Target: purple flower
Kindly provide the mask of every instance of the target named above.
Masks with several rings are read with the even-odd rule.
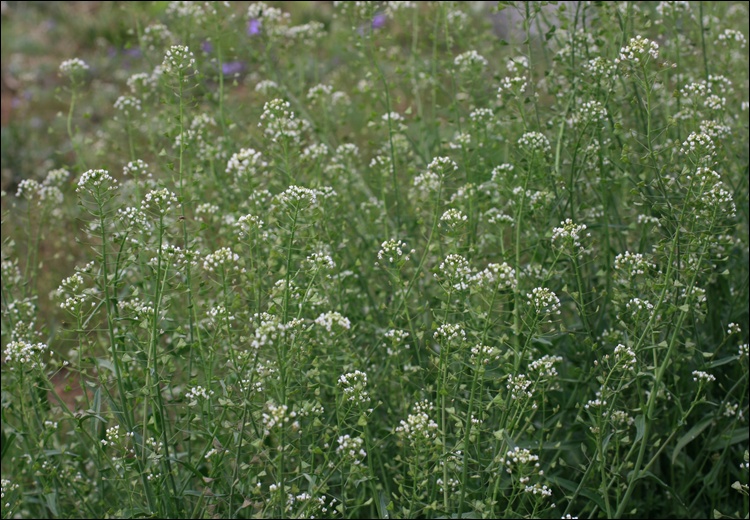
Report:
[[[240,61],[229,61],[231,62],[226,62],[222,64],[222,73],[226,76],[232,76],[240,73],[244,71],[245,67],[244,63]]]
[[[201,48],[204,53],[208,54],[212,52],[213,50],[213,45],[208,41],[203,41],[201,44]]]
[[[375,29],[379,29],[385,26],[387,19],[386,15],[381,13],[380,14],[376,14],[373,18],[372,23],[372,28]]]
[[[252,19],[248,21],[247,30],[247,35],[252,36],[259,34],[261,29],[261,24],[260,20],[256,19]]]
[[[132,47],[134,48],[129,48],[124,50],[124,54],[129,57],[134,58],[140,58],[142,55],[140,48],[136,47]]]

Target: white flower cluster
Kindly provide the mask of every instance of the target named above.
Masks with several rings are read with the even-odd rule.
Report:
[[[619,254],[615,257],[614,264],[614,268],[619,271],[623,271],[630,280],[636,277],[636,276],[645,274],[648,269],[653,269],[655,266],[651,263],[640,253],[632,253],[627,251],[624,253]]]
[[[590,100],[582,103],[577,107],[571,121],[573,125],[586,125],[590,124],[597,125],[601,125],[607,120],[607,112],[605,107],[598,101],[594,100]]]
[[[585,248],[581,244],[581,237],[590,237],[590,233],[584,233],[588,227],[584,224],[575,225],[571,219],[567,219],[560,223],[561,227],[557,227],[553,229],[552,240],[553,245],[561,249],[565,249],[571,247],[579,252],[584,252]]]
[[[150,177],[151,175],[148,170],[149,165],[142,160],[136,159],[135,161],[131,161],[126,164],[123,168],[123,175],[127,177],[138,177],[144,175]]]
[[[24,179],[19,182],[16,194],[17,198],[25,198],[29,200],[36,198],[39,205],[45,202],[52,202],[55,206],[54,210],[58,210],[64,199],[63,193],[59,187],[62,181],[55,181],[49,177],[55,172],[68,172],[65,170],[53,170],[41,184],[34,179]]]
[[[436,192],[440,189],[441,179],[437,174],[429,170],[420,174],[414,179],[413,184],[415,191],[419,194],[426,197],[430,195],[432,192]]]
[[[433,335],[434,339],[444,344],[446,344],[452,341],[464,342],[466,339],[466,334],[463,328],[457,324],[443,324],[437,328]]]
[[[144,73],[137,73],[132,75],[127,79],[126,83],[129,89],[132,94],[141,98],[148,98],[153,91],[157,88],[159,79],[163,69],[159,65],[154,74]]]
[[[145,28],[141,41],[142,47],[150,51],[160,50],[167,46],[173,39],[173,35],[165,25],[161,24],[152,24]]]
[[[448,145],[452,149],[458,150],[466,148],[471,144],[472,139],[470,133],[464,132],[456,132],[452,140]]]
[[[746,46],[746,39],[743,33],[737,30],[733,29],[725,29],[723,33],[719,34],[714,44],[728,46],[732,44],[738,44],[739,48],[744,49]]]
[[[416,8],[417,2],[405,0],[406,1],[398,1],[390,0],[386,2],[385,10],[386,16],[393,17],[400,11]]]
[[[732,218],[736,213],[736,206],[733,199],[732,193],[726,190],[721,180],[721,176],[716,172],[705,167],[699,167],[694,175],[687,175],[686,179],[695,183],[693,190],[697,197],[696,203],[698,207],[695,215],[700,218],[711,219],[718,208],[721,208],[721,213]]]
[[[488,65],[488,61],[475,50],[470,50],[455,57],[454,64],[461,74],[468,74],[481,71]]]
[[[454,478],[448,478],[448,488],[451,493],[455,493],[457,490],[460,484],[459,480]],[[443,493],[444,491],[443,479],[439,477],[436,481],[440,493]]]
[[[742,333],[741,332],[741,327],[736,323],[732,322],[728,324],[727,329],[727,335],[738,334]]]
[[[209,216],[218,214],[220,210],[218,205],[208,202],[197,205],[195,209],[196,216],[205,215]]]
[[[323,328],[328,332],[330,336],[334,336],[335,333],[333,327],[335,326],[342,329],[350,330],[351,326],[350,320],[339,313],[339,312],[334,311],[320,314],[314,321],[315,324]]]
[[[238,152],[233,154],[227,164],[226,173],[231,176],[235,176],[239,178],[250,178],[258,176],[265,168],[268,164],[263,160],[261,152],[255,150],[251,148],[242,149]]]
[[[181,247],[170,244],[163,244],[161,250],[157,252],[162,256],[162,261],[167,263],[175,268],[187,267],[188,261],[192,267],[197,267],[198,264],[194,252],[184,250]],[[149,260],[148,264],[155,269],[159,266],[159,257],[155,256]]]
[[[186,392],[185,396],[188,400],[190,406],[195,406],[199,400],[209,400],[214,394],[213,390],[207,390],[201,386],[197,386],[192,388]]]
[[[400,113],[394,111],[384,114],[381,118],[383,122],[392,126],[395,131],[403,132],[407,129],[404,123],[405,119]]]
[[[325,168],[325,172],[333,177],[341,175],[348,174],[348,171],[353,168],[354,163],[358,160],[360,155],[358,147],[354,144],[350,143],[345,143],[338,146],[335,151],[330,163]]]
[[[128,118],[134,115],[142,110],[142,107],[140,99],[130,96],[119,96],[114,104],[114,108],[119,111],[123,113]]]
[[[60,305],[62,309],[72,313],[77,313],[81,307],[88,299],[88,293],[82,290],[84,284],[84,280],[80,273],[76,273],[64,279],[56,291],[56,294],[60,299],[65,298]]]
[[[195,64],[194,54],[186,46],[180,45],[174,45],[167,50],[162,64],[162,68],[165,73],[177,75],[188,74]]]
[[[377,257],[379,262],[376,262],[376,266],[383,262],[390,264],[390,266],[399,268],[409,261],[411,255],[415,253],[414,249],[408,251],[406,244],[402,240],[390,239],[381,243],[381,248],[378,252]]]
[[[369,402],[370,398],[366,388],[367,386],[367,374],[356,369],[355,371],[341,375],[338,380],[338,384],[342,388],[346,400],[350,402],[362,404]]]
[[[8,259],[2,259],[0,266],[0,271],[1,277],[0,277],[7,286],[16,285],[20,284],[24,278],[17,263],[17,259],[12,260]]]
[[[203,268],[212,273],[221,269],[228,271],[232,271],[239,272],[241,269],[239,264],[240,260],[240,256],[232,251],[230,247],[224,247],[216,251],[207,255],[204,260]]]
[[[536,360],[529,364],[529,370],[533,372],[538,372],[540,377],[556,377],[558,373],[554,365],[563,361],[563,358],[559,356],[544,355],[544,356]]]
[[[712,382],[716,380],[716,377],[709,373],[702,371],[696,370],[692,372],[693,377],[693,381],[704,383]]]
[[[489,224],[497,225],[498,224],[511,224],[514,222],[514,218],[498,209],[493,207],[484,212],[483,217]]]
[[[529,302],[540,316],[550,314],[561,314],[559,298],[549,289],[541,287],[536,287],[532,291],[528,296]]]
[[[410,334],[408,332],[396,329],[390,329],[383,335],[390,343],[390,345],[386,344],[382,345],[386,348],[387,355],[392,356],[396,355],[398,352],[397,348],[402,347],[406,350],[410,349],[410,345],[404,343]]]
[[[484,270],[477,273],[472,277],[472,281],[476,283],[479,287],[488,288],[493,290],[514,289],[517,284],[515,274],[515,270],[505,262],[501,264],[491,263]]]
[[[518,141],[518,145],[520,146],[529,153],[537,153],[545,155],[551,152],[551,146],[547,138],[542,134],[538,132],[526,132]]]
[[[635,353],[633,349],[622,344],[618,344],[614,349],[614,353],[618,364],[622,364],[625,370],[634,371],[637,363],[637,358]]]
[[[680,151],[683,154],[692,154],[696,156],[701,160],[709,159],[715,155],[716,151],[716,147],[710,136],[704,133],[692,132],[682,144]]]
[[[143,301],[138,298],[131,298],[133,299],[119,301],[117,305],[121,311],[129,311],[133,314],[140,320],[152,317],[154,313],[154,309],[152,305],[146,301]]]
[[[623,426],[631,426],[635,423],[635,419],[630,415],[626,412],[622,410],[615,410],[610,413],[609,418],[612,422],[618,425]]]
[[[165,11],[168,16],[172,16],[180,18],[187,18],[196,23],[200,23],[206,14],[200,2],[190,1],[179,1],[175,0],[168,3]]]
[[[447,11],[446,16],[446,21],[451,28],[451,30],[460,30],[464,28],[468,20],[468,14],[456,7],[460,4],[456,4],[456,6]]]
[[[247,16],[250,21],[258,24],[258,30],[263,31],[266,35],[274,37],[281,36],[286,36],[288,30],[287,26],[290,20],[290,14],[275,7],[269,6],[263,2],[257,2],[250,5],[248,8]]]
[[[429,413],[434,411],[434,405],[427,401],[422,401],[414,405],[414,413],[410,414],[406,420],[401,420],[399,426],[395,427],[395,432],[402,438],[408,440],[410,444],[415,445],[423,442],[430,443],[436,439],[438,430],[438,426],[436,422],[430,418]]]
[[[318,196],[324,194],[324,191],[293,185],[288,187],[285,191],[279,194],[275,198],[276,202],[283,204],[292,208],[298,209],[306,206],[313,208],[317,206],[318,202]]]
[[[730,136],[732,129],[728,126],[713,120],[704,120],[699,123],[700,133],[707,135],[714,141],[719,141]],[[708,103],[707,99],[706,103]]]
[[[59,67],[59,71],[61,75],[75,80],[89,70],[89,66],[82,60],[78,58],[74,58],[63,61]]]
[[[526,485],[524,489],[525,493],[530,493],[536,495],[540,495],[544,497],[549,497],[552,495],[552,491],[546,485],[542,485],[536,482],[533,486]]]
[[[347,434],[337,438],[338,445],[336,452],[338,455],[348,459],[355,466],[361,465],[367,454],[363,448],[364,440],[360,437],[352,437]]]
[[[263,128],[264,134],[274,143],[281,141],[287,141],[299,145],[302,140],[302,134],[309,126],[309,122],[297,118],[291,108],[291,104],[287,101],[277,98],[265,103],[263,112],[260,117],[260,121],[258,126]]]
[[[261,417],[264,427],[264,436],[268,436],[276,426],[282,426],[287,424],[293,420],[292,426],[294,430],[299,430],[299,423],[296,419],[297,415],[295,411],[289,411],[288,405],[278,405],[272,401],[267,402],[267,412],[263,412]]]
[[[469,113],[469,117],[474,127],[483,132],[487,132],[492,133],[495,129],[498,122],[497,118],[492,110],[488,108],[478,108]]]
[[[92,169],[83,173],[79,179],[76,191],[77,192],[87,191],[93,194],[100,194],[104,191],[113,191],[117,189],[117,181],[109,175],[108,170],[98,169]]]
[[[527,449],[524,449],[517,447],[507,451],[505,456],[500,458],[500,464],[506,465],[506,471],[508,474],[512,474],[514,469],[519,466],[523,466],[531,464],[535,467],[539,467],[539,457]]]
[[[142,203],[142,209],[146,211],[151,211],[156,214],[162,216],[166,214],[171,209],[172,205],[177,205],[179,202],[176,195],[167,189],[163,188],[157,190],[153,190],[146,194]]]
[[[662,1],[657,5],[656,10],[661,18],[667,18],[681,14],[690,12],[690,5],[688,1],[681,0],[683,1]]]
[[[661,227],[661,224],[658,218],[650,215],[640,214],[637,218],[638,224],[645,225],[653,225],[657,227]]]
[[[514,96],[518,96],[525,93],[528,80],[527,76],[506,76],[500,80],[500,85],[497,90],[497,97],[501,100],[505,97]]]
[[[513,173],[515,169],[514,165],[508,163],[504,163],[495,167],[491,172],[491,181],[495,183],[503,183],[508,182],[512,179],[514,175]]]
[[[255,91],[263,94],[268,95],[279,90],[277,83],[271,80],[265,79],[267,80],[262,80],[257,83],[255,87]]]
[[[458,171],[458,166],[451,158],[440,156],[435,158],[427,165],[427,171],[436,174],[440,178],[447,176]]]
[[[444,212],[440,218],[440,222],[450,228],[456,228],[468,221],[468,217],[464,213],[457,209],[451,208]]]
[[[5,362],[11,371],[18,369],[22,371],[31,370],[42,366],[42,355],[49,347],[43,343],[33,343],[23,340],[9,342],[5,348]]]
[[[301,156],[303,160],[311,162],[319,161],[325,158],[329,153],[329,149],[327,145],[323,143],[313,143],[303,149]]]
[[[257,230],[261,232],[261,237],[263,238],[267,237],[267,233],[263,231],[264,223],[259,217],[251,214],[247,214],[240,217],[235,224],[235,225],[239,230],[238,234],[240,238],[243,238],[251,233],[252,231]]]
[[[267,313],[262,313],[253,317],[254,322],[259,318],[260,322],[255,331],[250,346],[256,351],[267,345],[272,345],[277,342],[282,338],[286,338],[291,341],[295,335],[295,331],[303,322],[295,319],[283,324],[278,317]]]
[[[631,313],[635,315],[643,311],[650,313],[654,308],[653,304],[652,304],[646,300],[642,300],[636,297],[627,302],[626,307]]]
[[[711,94],[705,98],[704,103],[705,107],[710,110],[717,111],[723,111],[726,107],[727,102],[725,97],[721,97],[715,94]]]
[[[631,62],[636,65],[647,62],[649,58],[656,60],[659,54],[659,45],[655,42],[639,35],[630,39],[628,46],[621,48],[619,55],[614,61],[617,64]]]
[[[602,399],[602,393],[600,389],[596,393],[596,398],[587,402],[584,406],[585,409],[588,410],[592,408],[603,408],[607,406],[608,402],[604,399]]]
[[[472,280],[472,271],[468,262],[465,258],[457,254],[450,254],[445,259],[438,267],[438,272],[434,274],[435,278],[445,283],[445,287],[447,291],[464,291],[469,289],[469,284]]]
[[[314,252],[306,258],[305,263],[311,270],[316,271],[322,270],[327,271],[332,271],[335,269],[336,265],[331,255],[323,251]]]
[[[532,390],[529,389],[533,383],[525,374],[520,374],[515,376],[511,374],[508,378],[508,382],[506,385],[506,389],[510,391],[512,400],[518,399],[524,396],[530,399],[533,395]]]
[[[290,44],[295,43],[308,46],[320,40],[326,35],[325,27],[324,23],[314,20],[303,24],[282,29],[285,40]]]
[[[220,326],[229,322],[235,321],[236,317],[228,312],[228,311],[224,305],[218,304],[220,305],[215,305],[210,308],[207,313],[209,321],[215,325]]]
[[[583,67],[595,81],[609,80],[614,77],[616,66],[604,58],[600,56],[584,62]]]
[[[471,355],[470,359],[472,364],[476,365],[477,363],[481,363],[483,365],[487,365],[491,361],[500,359],[500,353],[497,348],[479,344],[471,348]]]

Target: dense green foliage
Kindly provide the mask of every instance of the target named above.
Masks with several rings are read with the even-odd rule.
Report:
[[[748,3],[733,2],[319,2],[279,4],[203,2],[36,4],[3,2],[3,26],[4,125],[2,132],[2,517],[414,517],[491,518],[748,517]]]

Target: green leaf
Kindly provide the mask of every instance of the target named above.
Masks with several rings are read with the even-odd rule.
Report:
[[[645,425],[645,417],[641,414],[636,417],[635,419],[636,433],[636,437],[634,442],[636,443],[642,439],[644,435]]]
[[[547,480],[568,491],[575,493],[578,488],[578,484],[574,482],[558,476],[548,476]],[[601,496],[589,490],[582,488],[579,492],[579,494],[589,499],[597,505],[602,511],[606,511],[606,506]]]
[[[706,365],[707,368],[713,368],[733,362],[737,361],[739,358],[739,356],[735,355],[716,360]],[[704,357],[705,355],[708,353],[704,353]]]
[[[649,471],[642,471],[637,479],[650,478],[654,480],[660,484],[665,488],[671,491],[673,490],[664,482],[656,476],[656,475]]]
[[[1,442],[2,445],[0,449],[1,451],[0,460],[4,459],[4,458],[16,437],[17,437],[17,433],[12,433],[6,437],[4,431],[2,431]]]
[[[54,517],[59,517],[57,506],[57,492],[53,492],[45,494],[45,500],[47,506],[53,514]]]
[[[747,429],[739,428],[734,431],[731,436],[721,435],[715,436],[708,446],[709,451],[716,451],[728,448],[728,447],[742,442],[747,443],[750,439],[750,433]]]
[[[670,459],[673,465],[681,450],[688,444],[691,442],[704,430],[713,422],[713,418],[709,417],[695,425],[679,439]]]

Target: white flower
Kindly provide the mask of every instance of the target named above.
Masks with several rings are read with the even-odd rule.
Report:
[[[467,74],[473,71],[481,71],[488,65],[488,61],[475,50],[470,50],[455,57],[454,64],[459,71],[464,74]]]
[[[649,58],[654,60],[658,58],[659,45],[656,43],[639,35],[630,39],[628,46],[621,48],[619,55],[615,60],[615,64],[619,64],[629,62],[636,64],[646,63]]]
[[[60,74],[74,80],[82,76],[85,72],[89,70],[89,66],[82,60],[78,58],[72,58],[62,62],[59,68]]]
[[[186,46],[180,45],[170,46],[170,48],[166,53],[162,64],[163,72],[177,75],[182,74],[188,74],[195,64],[194,54]]]

